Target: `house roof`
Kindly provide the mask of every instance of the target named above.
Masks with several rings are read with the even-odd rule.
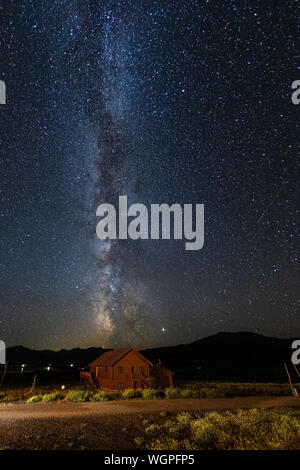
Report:
[[[164,364],[158,363],[160,364],[155,364],[152,368],[152,370],[157,369],[164,369],[168,371],[169,372],[174,375],[174,372],[170,370],[170,369],[163,365]]]
[[[119,362],[119,361],[131,351],[133,351],[138,355],[146,362],[150,365],[152,366],[152,363],[149,361],[143,356],[135,349],[133,347],[129,347],[127,348],[117,349],[108,351],[106,352],[101,355],[91,363],[90,362],[89,366],[97,365],[98,366],[112,366]]]

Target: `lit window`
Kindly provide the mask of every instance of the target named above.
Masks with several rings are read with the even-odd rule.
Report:
[[[123,373],[123,368],[124,367],[120,366],[118,368],[118,373],[121,374]]]

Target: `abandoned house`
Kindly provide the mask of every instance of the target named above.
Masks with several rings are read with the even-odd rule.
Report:
[[[173,386],[173,373],[161,364],[154,365],[140,353],[136,349],[129,347],[130,348],[119,349],[108,351],[102,354],[89,365],[89,372],[80,372],[80,378],[81,384],[94,386],[102,389],[119,390],[121,391],[130,388],[138,389],[151,388],[164,388]]]

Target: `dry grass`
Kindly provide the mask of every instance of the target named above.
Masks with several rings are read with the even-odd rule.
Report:
[[[198,381],[190,382],[184,382],[178,382],[177,388],[180,392],[181,396],[185,398],[216,398],[246,396],[291,396],[291,390],[289,384],[285,383],[247,383],[225,382],[202,382]],[[294,385],[296,386],[300,395],[300,383]]]

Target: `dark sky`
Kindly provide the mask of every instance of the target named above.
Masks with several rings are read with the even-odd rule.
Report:
[[[265,0],[211,0],[61,1],[19,0],[0,6],[0,77],[7,86],[7,104],[0,106],[1,249],[0,270],[0,338],[10,345],[21,344],[34,348],[58,348],[132,345],[143,347],[189,342],[217,332],[245,330],[282,337],[300,334],[299,243],[299,162],[296,151],[299,109],[291,103],[291,82],[299,78],[296,44],[296,2]],[[102,202],[115,204],[119,195],[127,195],[129,203],[205,204],[205,245],[201,251],[185,251],[184,240],[130,241],[103,242],[96,238],[96,208]]]

